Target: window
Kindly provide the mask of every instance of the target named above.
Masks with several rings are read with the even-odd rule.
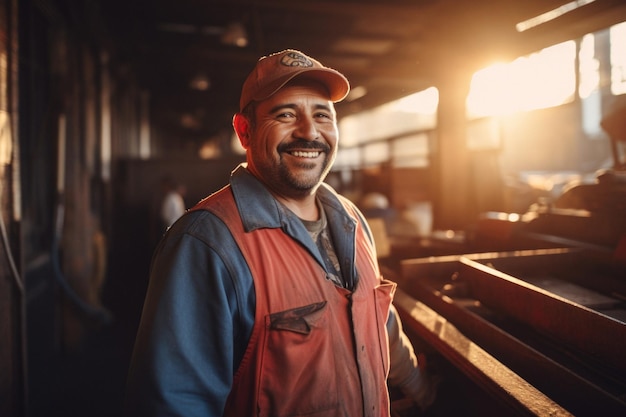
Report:
[[[393,165],[395,167],[427,167],[429,164],[429,137],[427,133],[419,133],[416,134],[396,139],[391,142],[392,147],[391,149]]]
[[[599,90],[600,82],[599,60],[595,57],[595,45],[596,37],[592,34],[586,34],[581,41],[579,55],[579,72],[580,76],[579,85],[579,95],[581,102],[582,127],[585,133],[591,137],[597,137],[601,130],[600,126],[601,114],[601,95]]]
[[[626,94],[626,22],[612,26],[610,29],[610,50],[611,72],[611,92],[615,95]]]

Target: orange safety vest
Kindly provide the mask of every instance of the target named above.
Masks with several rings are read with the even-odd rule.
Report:
[[[254,282],[256,299],[255,321],[246,351],[234,377],[233,385],[225,406],[224,417],[264,416],[351,417],[388,417],[390,412],[386,380],[389,369],[389,355],[386,323],[396,284],[380,278],[374,250],[360,223],[356,231],[358,284],[353,292],[336,286],[327,278],[324,270],[307,251],[279,228],[262,228],[245,233],[230,186],[226,187],[193,208],[211,211],[227,224],[251,271]]]

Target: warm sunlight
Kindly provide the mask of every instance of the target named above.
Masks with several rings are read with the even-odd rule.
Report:
[[[510,63],[498,63],[477,72],[473,76],[467,101],[467,111],[470,118],[494,115],[510,114],[515,112],[548,107],[559,105],[571,100],[575,91],[576,78],[575,73],[576,44],[572,40],[542,50],[529,56],[521,57]]]
[[[612,72],[611,75],[611,92],[616,95],[626,93],[626,22],[613,26],[610,30],[611,47],[610,56]]]
[[[542,14],[517,24],[516,29],[519,33],[555,19],[565,14],[587,5],[595,1],[596,0],[574,0]]]

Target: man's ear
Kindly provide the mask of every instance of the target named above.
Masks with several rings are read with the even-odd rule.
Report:
[[[233,126],[243,148],[247,150],[249,146],[250,140],[250,124],[247,118],[240,113],[236,113],[233,118]]]

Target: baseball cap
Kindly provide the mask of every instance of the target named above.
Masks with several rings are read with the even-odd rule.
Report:
[[[240,100],[240,112],[252,101],[258,101],[266,99],[274,94],[288,82],[296,77],[301,76],[319,81],[326,86],[330,94],[331,101],[336,102],[343,100],[350,90],[349,82],[343,74],[331,68],[326,67],[316,60],[297,50],[289,49],[262,57],[257,61],[256,65],[243,84]]]

